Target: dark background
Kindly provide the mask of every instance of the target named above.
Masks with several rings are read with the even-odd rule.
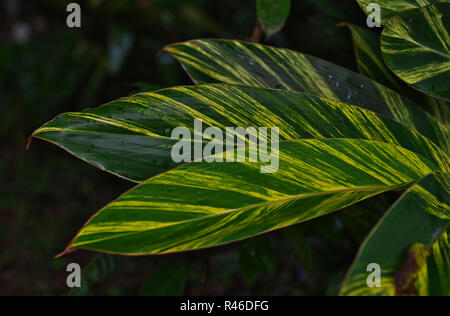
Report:
[[[381,197],[377,202],[357,206],[337,216],[333,215],[288,229],[224,247],[175,255],[133,258],[104,255],[80,251],[59,259],[55,259],[91,214],[134,185],[90,166],[50,144],[34,140],[29,150],[25,150],[28,138],[34,130],[60,113],[94,107],[133,93],[192,83],[170,55],[157,53],[167,44],[197,38],[225,38],[245,40],[251,36],[256,20],[256,0],[104,0],[77,1],[82,7],[82,29],[66,28],[66,5],[72,1],[52,0],[0,0],[0,180],[0,295],[150,295],[154,294],[219,295],[334,295],[361,242],[384,207],[382,201],[390,196]],[[283,31],[273,37],[267,44],[289,48],[320,57],[355,70],[356,66],[349,30],[335,25],[345,21],[364,26],[365,16],[354,0],[293,0],[291,15]],[[70,291],[65,284],[66,264],[78,262],[83,268],[83,289]],[[342,223],[356,221],[358,229],[344,229]],[[374,208],[364,221],[355,215]]]

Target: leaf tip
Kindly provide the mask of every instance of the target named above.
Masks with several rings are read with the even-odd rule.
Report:
[[[30,136],[27,141],[26,147],[26,151],[28,151],[32,143],[33,136]]]
[[[158,52],[156,56],[159,56],[165,52],[166,52],[173,55],[173,54],[176,50],[172,47],[175,45],[180,43],[171,43],[173,44],[169,44],[165,46]]]
[[[68,251],[70,250],[66,249],[64,251],[58,254],[53,258],[58,259],[64,256],[70,252]]]

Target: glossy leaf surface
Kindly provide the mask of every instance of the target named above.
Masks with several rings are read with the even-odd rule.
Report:
[[[293,51],[256,44],[236,41],[218,40],[195,40],[170,46],[165,49],[178,59],[196,83],[208,83],[219,82],[267,88],[283,89],[304,92],[329,99],[363,107],[389,117],[407,126],[415,129],[447,150],[449,149],[449,130],[438,124],[434,118],[427,114],[415,104],[390,89],[367,78],[346,69],[319,59]]]
[[[392,120],[364,109],[311,96],[296,92],[245,87],[215,85],[211,86],[173,88],[153,93],[142,94],[118,100],[104,106],[83,112],[62,114],[35,132],[34,136],[54,143],[95,166],[130,180],[140,182],[177,166],[171,157],[172,147],[179,141],[171,138],[172,130],[177,127],[187,127],[192,131],[194,127],[194,119],[203,119],[203,128],[215,126],[224,131],[226,127],[279,127],[281,140],[308,138],[355,138],[381,141],[403,146],[408,149],[420,153],[444,168],[449,163],[444,153],[436,146],[423,136]]]
[[[98,212],[77,235],[66,251],[71,251],[79,248],[120,254],[137,255],[160,254],[198,249],[225,244],[312,219],[338,210],[387,191],[405,186],[439,169],[439,167],[421,156],[400,147],[384,143],[359,140],[331,139],[327,140],[305,140],[281,142],[279,150],[279,170],[271,174],[260,174],[261,163],[211,163],[199,162],[188,164],[153,178],[138,186]]]

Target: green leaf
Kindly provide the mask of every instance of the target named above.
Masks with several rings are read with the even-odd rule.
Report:
[[[279,149],[279,171],[271,174],[260,174],[261,163],[215,163],[197,162],[185,165],[153,178],[138,186],[101,210],[82,228],[64,253],[79,249],[84,249],[119,254],[137,255],[160,254],[191,250],[221,245],[285,227],[330,213],[390,190],[405,186],[439,169],[437,165],[419,155],[400,147],[384,143],[349,139],[331,139],[327,140],[305,140],[281,142]],[[256,150],[254,146],[247,151]]]
[[[450,240],[449,238],[450,228],[445,232],[444,232],[437,242],[435,242],[432,248],[432,255],[428,258],[426,266],[424,267],[419,275],[415,285],[420,296],[450,296]]]
[[[351,31],[357,60],[360,73],[396,91],[421,105],[427,112],[431,114],[439,121],[448,127],[450,124],[450,104],[444,101],[424,94],[411,87],[394,75],[386,65],[383,58],[380,46],[380,39],[376,33],[351,24],[342,24],[348,26]]]
[[[257,0],[257,10],[258,18],[262,26],[268,37],[270,37],[281,30],[288,18],[290,12],[291,0]]]
[[[450,127],[450,102],[449,102],[442,100],[429,96],[427,96],[426,107],[427,105],[427,111],[433,115],[438,121],[445,125],[447,129]]]
[[[371,3],[375,3],[380,5],[381,9],[381,22],[384,24],[387,20],[401,11],[418,8],[434,3],[446,2],[450,2],[450,0],[379,0],[375,1],[371,0],[357,0],[363,11],[368,14],[372,13],[367,9]]]
[[[450,4],[442,3],[422,8],[403,12],[395,16],[388,21],[382,35],[381,39],[383,56],[387,64],[397,76],[415,88],[434,97],[450,101],[450,95],[450,13]]]
[[[179,141],[170,138],[172,130],[180,125],[193,129],[195,119],[202,119],[204,127],[216,126],[222,129],[226,127],[280,127],[280,139],[285,140],[307,138],[355,138],[381,141],[399,145],[421,154],[445,168],[449,161],[438,147],[419,134],[390,119],[360,108],[295,92],[247,87],[214,85],[195,87],[179,87],[152,93],[146,93],[118,100],[96,109],[90,109],[84,112],[62,114],[35,132],[34,136],[54,143],[86,161],[102,169],[130,180],[141,182],[155,175],[178,166],[171,158],[172,146]]]
[[[395,275],[399,268],[405,263],[408,249],[415,244],[422,244],[428,247],[432,247],[436,239],[448,228],[450,217],[450,180],[448,174],[440,172],[425,177],[409,189],[387,213],[374,229],[361,247],[358,256],[349,272],[341,292],[344,295],[396,295]],[[366,270],[370,263],[378,263],[382,269],[381,288],[371,288],[366,285],[366,278],[370,275]],[[448,265],[442,269],[449,269]]]
[[[200,84],[218,82],[268,88],[283,89],[304,92],[329,99],[363,107],[375,112],[385,115],[407,126],[415,129],[449,152],[449,129],[441,125],[430,115],[426,113],[415,104],[390,89],[367,78],[341,67],[316,58],[286,49],[275,48],[258,44],[223,40],[195,40],[169,46],[165,48],[183,65],[195,82]]]

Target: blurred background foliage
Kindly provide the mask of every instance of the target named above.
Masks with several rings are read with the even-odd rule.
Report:
[[[66,28],[66,5],[72,1],[52,0],[0,0],[0,152],[0,295],[323,295],[334,295],[361,242],[384,210],[398,195],[390,194],[356,206],[349,210],[287,229],[224,247],[168,256],[129,258],[80,251],[59,259],[54,259],[76,232],[93,213],[134,185],[89,166],[52,145],[34,141],[28,152],[24,149],[33,130],[60,113],[94,107],[130,94],[192,83],[180,67],[168,54],[158,54],[166,44],[197,38],[225,38],[245,40],[251,38],[256,22],[256,0],[78,0],[82,8],[82,29]],[[342,21],[363,25],[366,18],[354,0],[293,0],[288,21],[282,30],[264,43],[301,51],[356,70],[352,43],[348,29],[335,26]],[[69,290],[66,286],[66,265],[72,262],[80,263],[83,270],[83,289]]]

